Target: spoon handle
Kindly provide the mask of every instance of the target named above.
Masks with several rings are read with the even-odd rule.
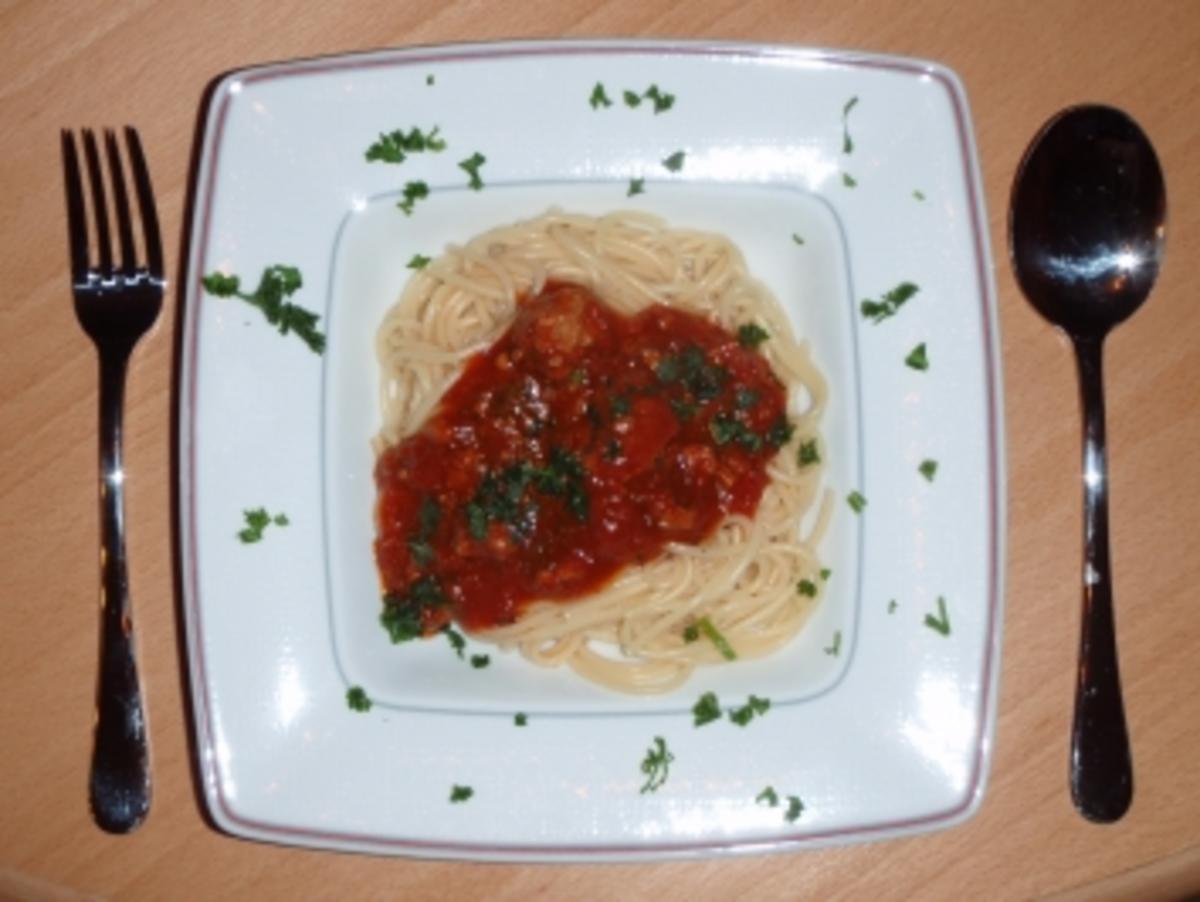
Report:
[[[1114,822],[1122,817],[1130,805],[1133,789],[1131,756],[1121,692],[1115,638],[1108,530],[1108,491],[1102,361],[1103,338],[1075,338],[1084,422],[1083,472],[1084,490],[1084,549],[1082,625],[1072,739],[1070,775],[1073,804],[1084,817],[1095,822]]]

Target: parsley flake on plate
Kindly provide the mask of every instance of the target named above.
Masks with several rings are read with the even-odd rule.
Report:
[[[346,693],[346,701],[349,708],[354,711],[362,713],[368,712],[372,706],[372,701],[362,687],[357,685],[349,688]]]
[[[856,188],[858,183],[854,176],[853,176],[848,172],[842,171],[842,184],[847,188]]]
[[[276,326],[283,336],[293,331],[314,353],[321,354],[325,346],[325,337],[316,327],[320,316],[286,300],[302,287],[303,281],[299,269],[293,266],[277,264],[264,269],[257,288],[250,294],[240,291],[240,280],[238,276],[215,272],[202,277],[202,284],[207,292],[218,297],[236,297],[259,309],[270,324]]]
[[[913,283],[905,281],[883,294],[879,300],[865,299],[861,302],[860,308],[862,316],[876,323],[880,322],[895,315],[905,303],[918,293],[920,287]]]
[[[898,602],[894,599],[890,599],[887,608],[887,614],[893,614],[898,607]]]
[[[938,596],[937,601],[938,613],[936,617],[933,614],[927,613],[924,618],[924,625],[943,636],[949,636],[951,631],[951,627],[945,600],[943,596]]]
[[[847,502],[851,508],[856,513],[861,513],[865,508],[867,504],[867,499],[858,491],[856,490],[849,493],[847,497]]]
[[[859,98],[853,95],[845,104],[843,108],[842,118],[843,132],[843,145],[842,150],[844,154],[851,154],[854,149],[854,144],[848,128],[848,118],[850,113],[858,103]]]
[[[364,154],[366,161],[399,164],[405,161],[409,154],[427,152],[440,152],[446,149],[446,141],[439,136],[439,128],[435,125],[427,134],[418,127],[414,126],[407,133],[402,129],[380,134],[379,138],[367,148]]]
[[[745,705],[739,708],[730,709],[729,718],[734,724],[744,727],[757,716],[761,717],[770,709],[771,703],[769,699],[759,697],[752,694]]]
[[[913,198],[919,201],[923,201],[926,199],[926,195],[921,191],[919,189],[915,189],[912,193]]]
[[[906,356],[905,361],[906,365],[915,370],[922,371],[927,371],[930,365],[927,353],[926,343],[922,342],[915,346],[911,352]]]
[[[801,799],[797,796],[792,795],[788,797],[788,806],[784,816],[785,821],[790,823],[794,822],[799,818],[805,807]]]
[[[488,667],[490,664],[490,656],[485,654],[478,654],[470,656],[470,663],[473,669],[482,669]]]
[[[682,150],[678,150],[662,160],[662,164],[669,172],[680,172],[683,168],[686,156],[686,152]]]
[[[779,799],[777,794],[773,787],[768,785],[755,797],[756,803],[769,805],[771,807],[776,807],[779,803]]]
[[[516,712],[513,719],[514,725],[518,727],[525,727],[528,723],[528,717],[526,713],[522,712]]]
[[[717,696],[712,691],[703,693],[692,708],[695,728],[721,719],[721,711]]]
[[[459,659],[463,659],[466,642],[465,637],[448,625],[442,628],[442,632],[446,635],[447,640]]]
[[[665,782],[669,775],[669,768],[675,757],[669,750],[665,741],[661,736],[655,736],[652,744],[647,750],[640,766],[640,771],[647,777],[640,790],[641,794],[657,791]]]
[[[425,268],[431,261],[430,257],[417,253],[412,256],[406,266],[409,269],[417,270]]]
[[[804,238],[797,233],[792,233],[792,240],[795,244],[799,246],[804,246],[805,242]]]
[[[486,157],[477,151],[468,158],[458,163],[458,167],[466,172],[469,177],[468,187],[473,190],[479,191],[484,187],[484,183],[481,178],[479,172],[482,165],[486,163]]]
[[[240,541],[246,544],[256,543],[262,540],[266,528],[273,523],[278,526],[287,526],[290,522],[284,513],[280,513],[272,517],[264,508],[261,507],[242,511],[245,525],[237,534]]]
[[[608,96],[605,87],[601,82],[597,82],[594,86],[589,99],[589,104],[593,110],[597,110],[601,108],[607,108],[612,106],[612,101]]]
[[[475,791],[469,786],[454,784],[451,789],[449,800],[452,803],[462,803],[467,801],[473,797]]]
[[[825,653],[832,656],[838,656],[840,653],[842,641],[842,632],[837,629],[834,633],[832,642],[830,646],[824,648]]]
[[[644,183],[646,179],[642,178],[631,178],[628,185],[626,197],[631,197],[645,193]]]
[[[427,183],[423,181],[408,181],[402,191],[402,200],[397,203],[397,207],[403,211],[406,216],[411,216],[416,202],[428,197],[430,192]]]
[[[938,468],[938,462],[933,459],[925,459],[920,464],[918,468],[919,473],[929,482],[933,482]]]

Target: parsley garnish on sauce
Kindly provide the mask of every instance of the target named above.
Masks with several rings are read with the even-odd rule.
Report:
[[[627,197],[631,197],[645,193],[644,182],[644,178],[633,178],[630,179],[627,191]]]
[[[856,513],[861,513],[864,509],[867,503],[866,498],[856,490],[849,493],[847,497],[847,502],[851,508]]]
[[[423,269],[425,267],[431,262],[431,258],[418,253],[413,255],[409,262],[406,264],[407,268],[415,270]]]
[[[906,365],[913,369],[920,371],[925,371],[929,369],[929,362],[927,354],[926,344],[923,342],[915,346],[905,359]]]
[[[652,746],[648,748],[640,766],[640,772],[646,776],[646,780],[640,789],[640,793],[655,792],[664,784],[668,777],[670,763],[674,761],[674,756],[669,750],[664,739],[655,735]]]
[[[894,288],[884,293],[879,300],[865,299],[861,302],[860,309],[863,317],[878,323],[895,315],[905,303],[918,293],[919,287],[915,284],[907,281],[899,284]]]
[[[367,162],[381,162],[395,164],[403,163],[408,154],[426,152],[440,152],[446,149],[446,141],[439,136],[439,129],[436,125],[427,133],[423,133],[420,128],[415,126],[406,133],[403,129],[380,134],[379,139],[369,146],[364,155]]]
[[[460,803],[465,802],[472,798],[474,794],[473,788],[466,786],[454,784],[452,787],[449,799],[450,803]]]
[[[769,338],[769,333],[756,323],[748,323],[740,326],[737,332],[737,340],[742,347],[753,349],[756,348]]]
[[[919,465],[918,470],[923,477],[929,482],[933,482],[938,468],[938,461],[931,459],[925,459]]]
[[[444,605],[449,602],[435,577],[428,575],[414,580],[404,593],[387,593],[384,597],[384,609],[379,618],[394,645],[419,637],[422,633],[422,615],[425,609]]]
[[[681,150],[675,152],[669,156],[662,160],[662,165],[669,171],[674,172],[678,172],[682,170],[686,156],[686,152]]]
[[[422,501],[418,514],[418,529],[416,533],[408,542],[408,547],[415,561],[422,567],[427,566],[433,561],[434,554],[430,541],[441,519],[441,507],[433,496],[426,496]]]
[[[848,155],[852,153],[854,149],[854,144],[848,128],[848,117],[850,112],[858,104],[858,96],[853,96],[844,105],[842,117],[843,131],[843,153]]]
[[[206,291],[217,297],[237,297],[259,309],[270,324],[278,327],[278,331],[284,336],[293,331],[314,353],[321,354],[325,346],[325,337],[316,327],[320,317],[308,310],[285,300],[302,287],[302,275],[297,267],[277,264],[264,268],[258,287],[250,294],[240,291],[240,277],[215,272],[203,277],[202,283]]]
[[[469,176],[468,188],[478,191],[482,189],[484,185],[479,173],[480,168],[486,161],[486,157],[477,151],[472,156],[458,163],[458,167],[464,170]]]
[[[280,513],[272,517],[265,509],[261,508],[244,510],[243,515],[246,526],[238,532],[238,538],[244,543],[249,544],[261,541],[266,527],[273,523],[279,526],[287,526],[290,522],[285,514]]]
[[[346,699],[348,707],[352,710],[358,712],[366,712],[370,710],[372,706],[372,701],[362,687],[356,685],[348,689],[346,693]]]
[[[411,181],[406,183],[402,191],[402,200],[397,203],[397,207],[403,211],[407,216],[411,216],[416,202],[428,197],[430,192],[427,184],[423,181]]]
[[[721,719],[721,711],[717,697],[713,692],[705,692],[694,705],[692,709],[694,717],[694,726],[698,727]]]
[[[607,108],[612,106],[612,102],[607,94],[604,86],[601,82],[597,82],[593,88],[592,92],[589,99],[589,104],[593,110],[597,110],[602,107]]]
[[[944,597],[938,596],[937,601],[938,613],[936,617],[932,614],[927,613],[924,618],[923,624],[943,636],[948,636],[951,631],[951,627]]]
[[[761,698],[751,694],[745,706],[729,710],[729,718],[734,724],[745,727],[755,716],[763,716],[769,709],[771,704],[769,699]]]
[[[741,422],[726,414],[719,413],[709,422],[709,431],[715,443],[720,447],[734,441],[751,452],[761,450],[763,439]]]
[[[702,403],[713,400],[718,396],[729,377],[729,373],[724,368],[709,362],[703,350],[695,345],[688,345],[680,353],[669,355],[661,359],[656,368],[656,375],[659,381],[666,384],[678,383],[698,401]]]

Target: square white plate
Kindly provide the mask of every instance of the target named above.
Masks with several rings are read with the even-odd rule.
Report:
[[[397,854],[513,860],[621,859],[775,849],[882,837],[956,824],[979,806],[990,756],[1002,612],[1003,458],[998,340],[983,206],[965,96],[953,72],[925,61],[755,45],[628,42],[550,42],[421,48],[269,65],[228,74],[211,92],[192,222],[180,411],[181,525],[188,652],[205,794],[214,820],[230,833],[282,842]],[[626,207],[657,213],[673,225],[722,231],[743,249],[751,272],[773,289],[829,379],[833,398],[824,426],[838,511],[822,551],[833,572],[822,606],[799,638],[773,658],[704,671],[679,691],[654,699],[625,698],[495,652],[486,671],[464,666],[441,641],[392,647],[378,624],[378,583],[372,556],[372,436],[378,427],[374,329],[408,277],[407,260],[553,206],[592,214]],[[304,284],[289,300],[319,314],[328,347],[317,356],[294,334],[282,335],[251,305],[204,291],[203,274],[238,273],[246,291],[274,264],[297,266]],[[392,165],[366,162],[363,151],[381,132],[437,125],[449,147]],[[726,721],[694,728],[690,707],[707,690],[731,708],[752,693],[772,698],[771,710],[742,729]],[[894,316],[877,324],[861,315],[860,304],[908,280],[921,288]],[[655,736],[675,754],[666,784],[643,795],[640,762]],[[251,545],[237,540],[246,509],[286,514]],[[626,105],[621,92],[655,86],[677,98],[668,111]],[[805,803],[796,821],[755,799],[766,786]],[[395,207],[405,183],[420,179],[432,190],[407,217]],[[458,162],[480,151],[484,190],[470,191]],[[368,713],[349,710],[346,690],[362,685],[375,703]],[[904,365],[917,343],[927,346],[928,370]],[[596,83],[605,85],[611,107],[588,103]],[[843,502],[856,489],[868,500],[860,515]],[[677,174],[661,165],[677,149],[687,154]],[[473,787],[468,802],[450,803],[452,785]],[[917,472],[926,458],[939,462],[933,481]],[[631,178],[645,179],[644,194],[625,196]]]

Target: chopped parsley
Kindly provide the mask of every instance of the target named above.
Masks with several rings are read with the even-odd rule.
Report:
[[[525,727],[528,723],[528,717],[526,713],[522,712],[516,712],[513,719],[514,725],[518,727]]]
[[[290,525],[290,521],[285,513],[278,513],[271,519],[275,525],[282,526]]]
[[[790,441],[795,430],[795,425],[788,420],[785,416],[781,415],[772,423],[767,432],[765,438],[768,445],[775,448],[781,448]]]
[[[927,354],[926,344],[923,342],[915,346],[905,359],[906,365],[913,369],[920,371],[925,371],[929,369],[929,362]]]
[[[862,316],[877,323],[895,315],[901,307],[919,291],[919,286],[913,283],[905,281],[883,294],[879,300],[865,299],[861,302],[860,308]]]
[[[858,491],[856,490],[849,493],[847,497],[847,502],[851,508],[856,513],[861,513],[865,508],[867,503],[866,498]]]
[[[485,186],[479,174],[480,167],[486,162],[486,157],[477,151],[468,158],[458,163],[458,167],[466,172],[469,176],[468,187],[473,190],[480,190]]]
[[[408,154],[426,152],[440,152],[446,149],[446,141],[439,136],[439,129],[436,125],[426,134],[420,128],[415,126],[407,132],[402,129],[380,134],[379,139],[369,146],[365,153],[365,159],[369,162],[381,162],[395,164],[403,163]]]
[[[924,618],[924,625],[944,636],[948,636],[951,631],[951,627],[945,600],[942,596],[937,596],[938,615],[936,617],[932,614],[927,613]]]
[[[623,91],[623,99],[626,105],[631,108],[636,108],[641,104],[642,96],[631,90],[627,89]]]
[[[597,110],[601,108],[607,108],[612,106],[612,101],[608,96],[605,87],[601,82],[597,82],[594,87],[589,98],[589,104],[593,110]]]
[[[666,384],[679,384],[697,400],[703,403],[714,399],[718,396],[730,374],[723,368],[709,362],[703,350],[695,345],[688,345],[680,353],[668,355],[661,359],[656,368],[656,375],[659,381]]]
[[[383,597],[384,607],[380,620],[393,643],[400,643],[419,637],[422,633],[423,612],[427,609],[444,605],[449,602],[435,577],[428,575],[414,580],[403,594],[387,593]]]
[[[798,462],[801,467],[805,467],[817,463],[821,461],[817,445],[817,439],[814,438],[801,443],[798,452]]]
[[[490,656],[486,654],[475,654],[470,657],[470,664],[473,669],[482,669],[488,667],[490,664]]]
[[[925,459],[920,464],[918,468],[919,473],[929,482],[933,482],[938,468],[938,462],[933,459]]]
[[[627,191],[627,197],[631,197],[645,193],[644,183],[646,179],[638,177],[630,179]]]
[[[833,636],[832,644],[824,649],[825,653],[832,656],[837,656],[840,654],[842,639],[842,634],[840,630],[836,630]]]
[[[807,579],[803,579],[798,582],[797,589],[798,593],[811,598],[815,598],[818,592],[817,585],[811,580]]]
[[[779,803],[779,798],[774,788],[770,786],[766,786],[755,798],[756,803],[769,805],[771,807],[776,807]]]
[[[435,78],[433,74],[427,74],[425,81],[427,86],[432,86],[435,82]]]
[[[694,717],[694,726],[698,727],[721,719],[721,710],[716,696],[712,691],[703,693],[692,709]]]
[[[696,624],[701,633],[712,642],[724,659],[732,661],[737,658],[736,652],[723,635],[707,616],[699,619]]]
[[[454,784],[451,789],[449,800],[452,803],[462,803],[467,801],[473,797],[474,791],[472,787]]]
[[[842,182],[845,187],[850,188],[854,188],[858,185],[857,181],[850,173],[843,171],[842,174]]]
[[[832,573],[832,569],[825,567],[827,568],[822,568],[819,572],[820,579],[823,581],[827,581],[830,577]]]
[[[441,629],[458,658],[463,659],[466,642],[465,637],[448,625]]]
[[[682,634],[683,641],[688,644],[698,641],[700,635],[698,626],[694,623],[685,627]]]
[[[408,547],[415,561],[422,567],[427,566],[433,561],[434,554],[430,541],[441,519],[441,507],[433,496],[424,496],[418,515],[418,529],[416,533],[408,542]]]
[[[261,541],[264,530],[270,523],[270,516],[263,507],[250,510],[243,510],[243,517],[247,526],[238,532],[238,538],[244,543],[249,544]]]
[[[640,772],[646,776],[646,780],[640,789],[641,794],[657,791],[665,782],[669,775],[669,764],[674,761],[674,756],[669,750],[664,739],[655,735],[652,746],[648,748],[640,766]]]
[[[428,184],[423,181],[408,181],[402,191],[402,200],[397,203],[397,207],[403,211],[406,216],[411,216],[416,202],[429,196]]]
[[[349,708],[354,711],[359,712],[366,712],[370,710],[372,706],[372,701],[362,687],[357,685],[349,688],[346,693],[346,701]]]
[[[709,427],[710,434],[717,445],[722,446],[731,442],[735,442],[751,452],[761,450],[764,440],[743,423],[724,413],[719,413],[710,420]]]
[[[919,189],[915,189],[912,193],[913,198],[919,201],[923,201],[926,199],[926,195]]]
[[[662,160],[662,164],[669,172],[679,172],[682,170],[686,156],[685,151],[679,150]]]
[[[651,101],[654,107],[654,112],[656,115],[670,110],[674,104],[675,98],[673,94],[661,91],[656,84],[651,84],[649,88],[644,92],[643,97]]]
[[[629,398],[624,395],[617,395],[612,398],[610,406],[613,417],[623,417],[629,414],[631,409],[631,404]]]
[[[694,417],[698,410],[698,405],[693,403],[676,399],[672,399],[669,403],[677,418],[682,422],[688,421]]]
[[[792,233],[792,239],[795,244],[799,246],[804,246],[805,242],[804,238],[797,233]]]
[[[302,277],[299,269],[293,266],[277,264],[264,268],[258,287],[250,294],[240,291],[240,277],[215,272],[203,277],[202,283],[206,291],[217,297],[237,297],[259,309],[270,324],[278,327],[278,331],[284,336],[293,331],[314,353],[321,354],[325,346],[325,337],[316,327],[320,317],[308,310],[285,300],[302,287]]]
[[[756,323],[748,323],[740,326],[737,332],[737,340],[742,347],[753,349],[757,347],[769,338],[769,333]]]
[[[563,498],[568,510],[582,523],[589,517],[589,501],[586,489],[586,472],[578,457],[571,453],[557,448],[551,450],[548,463],[544,466],[536,466],[526,461],[516,462],[499,471],[485,474],[472,500],[466,507],[468,530],[477,541],[486,538],[489,522],[506,524],[517,539],[528,538],[537,509],[537,500],[526,496],[530,486],[546,496]]]
[[[792,795],[787,797],[788,801],[788,806],[784,816],[785,821],[790,823],[794,822],[799,818],[805,807],[801,799],[797,796]]]
[[[895,599],[891,599],[888,604],[887,609],[888,614],[893,614],[898,607],[898,603]]]
[[[406,264],[407,268],[415,270],[423,269],[425,267],[431,262],[431,258],[418,253],[413,255],[409,262]]]
[[[846,103],[843,108],[842,120],[843,128],[843,145],[842,149],[843,153],[848,155],[852,153],[854,149],[854,144],[848,128],[848,118],[849,114],[858,103],[858,97],[853,95]]]
[[[757,716],[763,716],[769,709],[771,704],[769,699],[761,698],[751,694],[745,706],[729,710],[729,718],[734,724],[744,727]]]

